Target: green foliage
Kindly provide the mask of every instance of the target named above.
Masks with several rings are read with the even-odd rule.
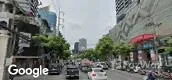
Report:
[[[131,51],[132,48],[133,47],[129,45],[124,43],[116,43],[118,44],[114,44],[114,51],[115,55],[117,55],[128,56],[130,51]]]
[[[36,45],[34,46],[39,46],[46,47],[47,48],[49,53],[56,54],[56,57],[62,58],[66,59],[70,53],[69,52],[65,52],[67,49],[68,51],[70,46],[69,43],[67,43],[65,39],[61,37],[57,36],[50,36],[50,37],[43,35],[35,35],[37,36],[33,36],[32,39],[32,40],[36,42]]]
[[[63,59],[65,60],[69,59],[69,58],[71,54],[71,52],[66,50],[66,52],[65,50],[62,56]]]
[[[172,37],[168,38],[167,43],[167,48],[166,46],[165,50],[167,53],[172,53],[172,38],[170,38]]]
[[[172,47],[172,38],[169,38],[167,42],[168,46],[171,47]]]
[[[97,44],[95,49],[88,49],[84,54],[83,52],[80,56],[79,54],[79,58],[85,59],[83,58],[86,58],[92,60],[98,59],[103,60],[107,60],[109,56],[116,56],[120,55],[124,56],[128,56],[130,51],[131,51],[132,47],[132,46],[129,45],[124,43],[114,43],[111,38],[107,37],[108,36],[103,36],[103,38],[99,39],[99,40],[98,44]]]
[[[96,51],[98,55],[98,56],[101,60],[105,60],[107,56],[113,54],[113,48],[114,50],[113,46],[113,42],[111,38],[106,36],[103,36],[103,38],[101,38],[96,46]]]

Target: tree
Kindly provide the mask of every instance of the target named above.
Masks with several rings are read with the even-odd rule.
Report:
[[[114,51],[115,55],[128,56],[130,51],[131,51],[132,47],[132,46],[129,45],[124,43],[117,43],[115,44],[114,45]]]
[[[48,53],[50,53],[52,57],[64,59],[63,58],[67,59],[65,58],[69,57],[69,53],[64,51],[70,50],[69,49],[70,46],[63,37],[57,36],[49,36],[49,37],[45,35],[37,35],[32,37],[33,41],[37,42],[36,43],[35,45],[37,46],[41,46],[46,48]]]
[[[109,58],[108,57],[113,55],[113,50],[114,52],[113,48],[114,50],[113,43],[113,42],[111,38],[106,36],[103,36],[103,38],[99,39],[99,41],[97,45],[96,46],[96,51],[98,55],[98,56],[101,60],[105,60]]]
[[[169,39],[168,37],[167,44],[168,47],[165,48],[165,51],[168,53],[172,53],[172,38],[170,37]]]

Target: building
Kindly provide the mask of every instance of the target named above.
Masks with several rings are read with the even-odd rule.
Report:
[[[144,51],[136,51],[136,53],[140,53],[138,55],[142,54],[142,56],[147,56],[144,54],[148,53],[149,55],[149,59],[143,58],[147,61],[152,60],[157,60],[157,56],[153,54],[150,55],[150,53],[155,53],[155,51],[151,50],[155,47],[153,46],[160,46],[159,43],[161,42],[161,37],[162,38],[166,36],[171,36],[172,34],[172,26],[171,28],[172,22],[171,24],[172,16],[172,11],[170,7],[172,7],[172,1],[170,0],[132,0],[131,4],[126,8],[124,9],[122,6],[122,10],[119,5],[123,3],[118,3],[118,1],[116,1],[117,7],[117,23],[111,31],[110,29],[108,36],[109,36],[115,41],[128,43],[131,42],[139,36],[151,35],[150,36],[152,37],[150,39],[144,40],[144,42],[142,44],[138,42],[133,44],[137,45],[136,50],[143,50],[144,48]],[[156,36],[160,41],[160,42],[156,41],[154,41],[154,37]],[[123,18],[118,19],[120,15],[126,15],[121,17]],[[118,0],[121,1],[123,0]],[[126,11],[123,11],[124,10]]]
[[[81,38],[80,40],[79,38],[79,52],[81,52],[87,50],[87,40],[85,38]]]
[[[39,48],[35,48],[38,50],[33,50],[35,49],[30,42],[32,36],[33,36],[36,34],[40,34],[45,32],[48,27],[46,21],[43,20],[38,17],[38,13],[37,10],[39,3],[39,1],[37,0],[0,0],[0,23],[1,27],[0,29],[0,33],[2,33],[0,36],[0,52],[1,54],[0,67],[5,69],[1,69],[0,72],[4,74],[2,74],[0,75],[0,79],[3,80],[8,80],[9,76],[6,74],[8,73],[7,70],[8,66],[12,63],[20,63],[16,61],[19,60],[24,61],[20,64],[24,65],[24,63],[28,63],[28,64],[33,61],[30,60],[37,59],[41,59],[41,56]],[[19,49],[22,47],[24,49]],[[9,33],[11,34],[9,37]],[[3,24],[3,29],[2,27]],[[3,62],[6,61],[5,63]]]
[[[79,42],[75,42],[74,47],[73,53],[77,54],[78,52],[79,54]]]
[[[40,8],[38,11],[39,14],[42,19],[48,21],[48,25],[49,25],[52,32],[51,33],[55,35],[57,30],[56,30],[57,16],[55,12],[53,12],[49,11],[49,6],[45,6],[47,7]]]
[[[171,0],[159,1],[158,2],[155,0],[133,0],[133,1],[130,5],[130,7],[126,8],[126,11],[128,12],[124,12],[126,15],[123,20],[119,23],[116,24],[112,30],[111,28],[109,35],[113,35],[114,40],[119,40],[123,41],[128,42],[134,37],[140,34],[149,33],[153,33],[154,28],[156,30],[156,34],[159,35],[163,36],[168,35],[172,33],[170,30],[171,30],[170,24],[171,14],[170,9],[168,5],[164,5],[167,3],[170,5],[170,3],[168,3]],[[154,23],[159,24],[161,23],[162,24],[157,27],[154,27],[149,24],[153,23],[154,20]],[[119,15],[124,13],[119,13],[121,14],[116,14]],[[114,34],[117,33],[119,34]],[[150,16],[152,17],[149,17]],[[153,18],[153,21],[152,20]],[[149,25],[151,26],[148,26]]]
[[[116,9],[117,23],[118,23],[122,20],[123,20],[126,15],[126,12],[127,10],[130,6],[132,2],[132,0],[115,0],[116,2]]]
[[[22,13],[27,15],[30,16],[37,16],[37,11],[38,13],[37,9],[39,4],[38,0],[14,0],[15,2],[16,7],[18,7]]]

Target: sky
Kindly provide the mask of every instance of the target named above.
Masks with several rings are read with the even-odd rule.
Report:
[[[64,16],[61,17],[64,18],[64,28],[60,28],[61,31],[66,40],[70,43],[71,47],[72,50],[73,48],[74,43],[80,39],[81,38],[86,38],[87,40],[88,49],[89,48],[94,48],[98,41],[103,35],[107,34],[112,27],[116,24],[115,7],[115,1],[113,0],[39,0],[42,1],[42,6],[50,5],[50,10],[57,13],[58,13],[59,6],[64,13]]]

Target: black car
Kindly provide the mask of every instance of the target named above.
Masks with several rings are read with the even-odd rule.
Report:
[[[58,74],[59,75],[61,71],[61,69],[60,65],[56,64],[51,64],[49,68],[48,74],[50,75],[53,74]]]
[[[81,71],[87,73],[91,68],[91,66],[81,66]]]
[[[66,70],[66,79],[72,79],[70,78],[79,79],[79,68],[75,65],[67,65]]]

